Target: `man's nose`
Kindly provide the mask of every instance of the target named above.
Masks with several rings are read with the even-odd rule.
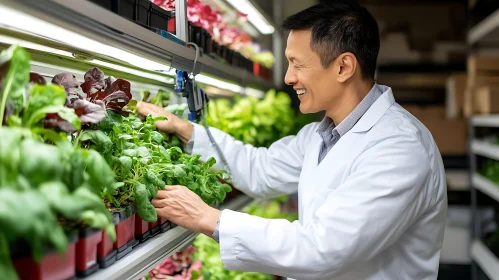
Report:
[[[297,78],[295,73],[292,67],[290,66],[289,65],[286,74],[284,78],[284,82],[288,85],[293,85],[297,83]]]

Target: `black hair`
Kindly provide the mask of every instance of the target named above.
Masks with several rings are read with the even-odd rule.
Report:
[[[373,16],[363,7],[355,1],[349,0],[335,0],[330,3],[315,5],[289,17],[283,23],[283,28],[290,30],[311,30],[312,35],[311,44],[312,50],[317,53],[321,60],[321,65],[326,68],[341,54],[347,52],[353,53],[356,57],[360,66],[363,79],[374,79],[376,64],[380,46],[379,32],[377,23]]]

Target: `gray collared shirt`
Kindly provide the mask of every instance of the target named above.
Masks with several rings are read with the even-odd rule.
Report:
[[[339,140],[343,136],[353,127],[383,93],[375,83],[368,94],[364,98],[350,114],[336,127],[332,119],[326,116],[322,121],[319,126],[317,132],[321,137],[323,141],[322,143],[318,161],[320,163],[324,158],[330,150]]]

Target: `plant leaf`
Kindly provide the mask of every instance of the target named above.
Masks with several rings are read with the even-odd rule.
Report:
[[[81,84],[81,89],[82,87],[83,92],[87,94],[87,98],[92,98],[95,93],[93,91],[97,92],[102,90],[105,86],[104,77],[104,73],[98,68],[96,67],[91,69],[85,73],[84,78],[85,82]]]
[[[105,154],[109,153],[111,150],[113,146],[113,144],[110,138],[103,132],[99,130],[86,130],[81,133],[80,137],[80,141],[92,141],[97,147],[100,153]]]
[[[79,83],[75,76],[71,73],[67,72],[63,72],[54,76],[51,83],[56,84],[62,86],[65,90],[67,95],[76,95],[79,87]]]
[[[43,85],[47,84],[46,83],[46,81],[44,77],[39,74],[34,72],[30,72],[30,78],[29,82],[32,83]]]
[[[145,221],[150,222],[154,222],[157,220],[157,216],[156,211],[154,206],[150,203],[148,195],[148,191],[145,185],[140,183],[137,183],[135,187],[135,199],[137,206],[137,210],[141,218]]]
[[[14,105],[14,112],[17,113],[21,110],[24,101],[24,90],[26,85],[29,81],[30,61],[30,57],[26,50],[17,46],[12,46],[0,53],[0,126],[3,122],[5,107],[10,99]]]
[[[101,101],[97,101],[96,104],[90,102],[86,100],[81,100],[79,99],[74,101],[73,106],[76,114],[80,119],[82,123],[98,123],[104,119],[106,115],[105,104]]]

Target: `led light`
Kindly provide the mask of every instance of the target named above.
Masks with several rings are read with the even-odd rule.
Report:
[[[41,51],[48,53],[59,55],[67,57],[73,57],[72,53],[70,52],[65,51],[49,47],[34,43],[22,40],[15,38],[0,35],[0,42],[3,43],[11,45],[16,45],[29,49]]]
[[[172,84],[174,83],[174,79],[163,76],[145,72],[115,64],[99,60],[94,59],[89,62],[90,64],[94,64],[106,67],[117,70],[123,72],[138,76],[155,80],[163,82],[168,84]],[[173,75],[169,72],[167,72],[164,74],[171,76]]]
[[[195,76],[195,78],[196,82],[201,83],[208,85],[209,85],[223,89],[229,90],[233,92],[241,94],[243,90],[241,86],[220,80],[200,74],[199,74]]]
[[[260,33],[265,34],[272,34],[275,29],[255,7],[247,0],[227,0],[232,6],[240,12],[248,15],[248,21],[258,29]]]
[[[248,87],[244,89],[244,93],[249,96],[253,96],[259,98],[263,98],[265,96],[265,92],[252,88],[248,88]]]
[[[135,55],[115,47],[104,44],[63,28],[10,8],[4,6],[0,6],[0,26],[5,26],[23,31],[27,33],[34,34],[60,42],[73,47],[83,49],[90,52],[110,57],[145,69],[157,71],[164,71],[169,69],[169,66]]]

